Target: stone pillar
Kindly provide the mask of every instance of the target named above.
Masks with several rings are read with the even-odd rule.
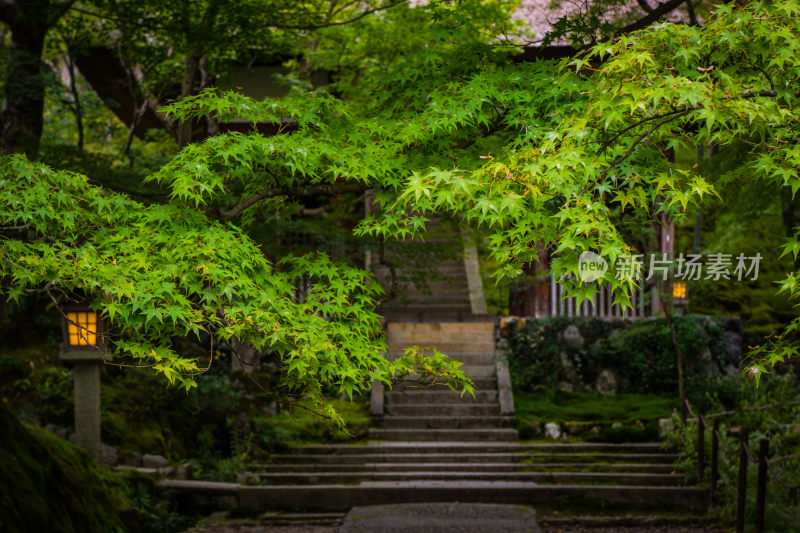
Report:
[[[101,428],[100,405],[101,392],[100,385],[100,368],[102,361],[99,352],[83,352],[71,351],[62,353],[60,359],[74,363],[73,371],[74,379],[74,409],[75,431],[74,442],[88,451],[91,456],[97,460],[100,460],[101,442]]]
[[[464,264],[468,286],[471,312],[473,314],[484,314],[488,313],[480,272],[477,247],[468,233],[462,230],[461,232],[463,243]]]

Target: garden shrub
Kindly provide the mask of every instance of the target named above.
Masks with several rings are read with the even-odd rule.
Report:
[[[569,381],[562,363],[563,357],[567,360],[586,390],[591,389],[601,370],[609,370],[617,376],[618,392],[647,394],[673,395],[677,393],[677,375],[675,351],[669,324],[665,318],[643,319],[632,321],[569,317],[553,317],[542,319],[524,319],[505,324],[506,352],[515,390],[530,392],[539,390],[554,391],[559,381]],[[687,381],[725,372],[727,343],[725,337],[726,326],[723,318],[690,315],[673,318]],[[570,346],[562,340],[563,331],[574,324],[584,341],[581,346]]]

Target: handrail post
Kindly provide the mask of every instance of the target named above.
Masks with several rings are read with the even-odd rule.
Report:
[[[747,449],[748,431],[742,427],[740,437],[740,450],[739,467],[737,489],[736,528],[736,533],[744,533],[746,494],[747,476],[748,464]]]
[[[705,464],[704,463],[704,437],[705,431],[704,408],[704,404],[700,403],[698,406],[698,413],[697,417],[698,423],[697,446],[697,473],[696,475],[697,479],[696,483],[698,484],[702,483]]]
[[[756,500],[755,533],[763,533],[764,529],[765,502],[767,479],[767,465],[769,450],[769,439],[761,439],[760,443],[758,459],[758,474]]]
[[[720,421],[719,417],[714,417],[712,427],[712,438],[711,461],[710,484],[710,504],[713,506],[717,488],[718,478],[719,443],[719,429]]]

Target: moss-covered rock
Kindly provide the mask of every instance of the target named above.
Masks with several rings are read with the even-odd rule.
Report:
[[[0,530],[11,533],[36,531],[85,533],[98,531],[107,532],[124,531],[118,512],[128,505],[113,487],[109,472],[97,464],[82,450],[40,428],[21,424],[4,406],[0,405]]]

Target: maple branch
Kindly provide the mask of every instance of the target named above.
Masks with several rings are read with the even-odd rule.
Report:
[[[288,196],[298,198],[347,193],[363,192],[369,188],[366,184],[360,183],[351,183],[342,185],[332,184],[323,184],[314,186],[297,188],[293,187],[275,187],[257,192],[242,201],[228,210],[221,213],[222,219],[227,221],[232,219],[251,206],[266,198],[280,196]]]
[[[646,16],[618,30],[614,35],[618,36],[645,28],[663,16],[677,8],[688,0],[670,0],[667,2],[658,4],[656,7],[651,9]]]
[[[602,180],[614,168],[630,156],[641,142],[663,125],[688,114],[696,108],[687,108],[685,110],[675,113],[664,118],[655,124],[647,131],[639,136],[633,143],[626,152],[613,161],[610,166],[605,169],[601,174],[599,179]]]
[[[405,2],[407,0],[394,0],[384,5],[369,9],[362,12],[350,19],[336,22],[326,22],[322,24],[314,25],[291,25],[269,24],[275,28],[284,29],[309,30],[318,29],[335,26],[346,25],[357,21],[365,17],[370,14],[392,8]]]

